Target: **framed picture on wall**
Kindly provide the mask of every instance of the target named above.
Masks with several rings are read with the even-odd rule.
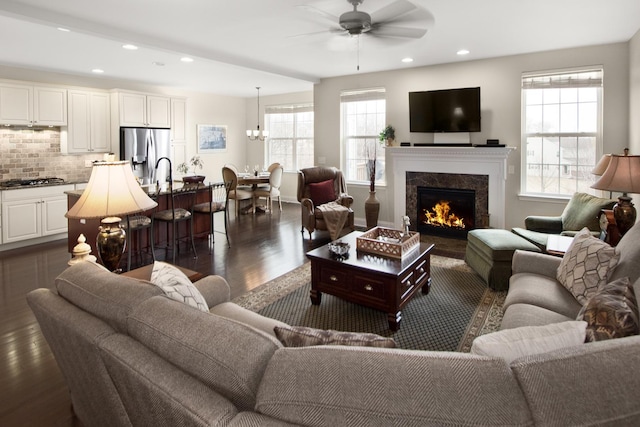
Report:
[[[227,125],[211,125],[199,124],[197,127],[197,131],[198,153],[202,153],[225,152],[227,147]]]

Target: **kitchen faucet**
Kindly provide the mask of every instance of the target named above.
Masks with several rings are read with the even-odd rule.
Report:
[[[169,183],[171,186],[173,181],[172,176],[172,163],[169,157],[160,157],[157,161],[155,167],[156,171],[158,168],[158,166],[161,160],[165,159],[166,160],[169,162]],[[159,181],[157,181],[157,185],[159,189]]]

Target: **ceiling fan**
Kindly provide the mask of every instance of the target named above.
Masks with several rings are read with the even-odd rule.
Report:
[[[346,0],[353,6],[353,10],[343,13],[338,17],[309,5],[303,7],[323,17],[333,25],[328,32],[351,36],[358,36],[363,35],[381,37],[417,39],[422,38],[427,31],[428,20],[422,19],[425,11],[406,0],[398,0],[370,14],[364,11],[358,10],[358,6],[362,5],[365,0]],[[421,24],[420,27],[407,27],[394,25],[412,21]]]

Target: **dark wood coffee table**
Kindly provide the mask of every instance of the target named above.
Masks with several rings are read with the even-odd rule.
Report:
[[[398,330],[402,317],[401,310],[420,288],[425,295],[429,292],[431,284],[430,269],[430,255],[434,245],[424,243],[400,259],[394,259],[356,251],[356,238],[363,233],[355,231],[339,239],[351,246],[347,259],[339,260],[331,253],[326,245],[308,252],[306,255],[311,262],[312,279],[311,300],[314,305],[320,304],[322,293],[330,294],[351,302],[386,312],[390,329],[394,331]]]

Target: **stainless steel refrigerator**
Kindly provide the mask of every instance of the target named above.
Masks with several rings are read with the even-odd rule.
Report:
[[[155,167],[158,160],[163,157],[171,158],[170,133],[170,129],[146,128],[136,128],[120,127],[120,159],[130,161],[135,176],[138,177],[143,185],[167,182],[170,176],[171,162],[164,160],[159,163],[157,170]]]

